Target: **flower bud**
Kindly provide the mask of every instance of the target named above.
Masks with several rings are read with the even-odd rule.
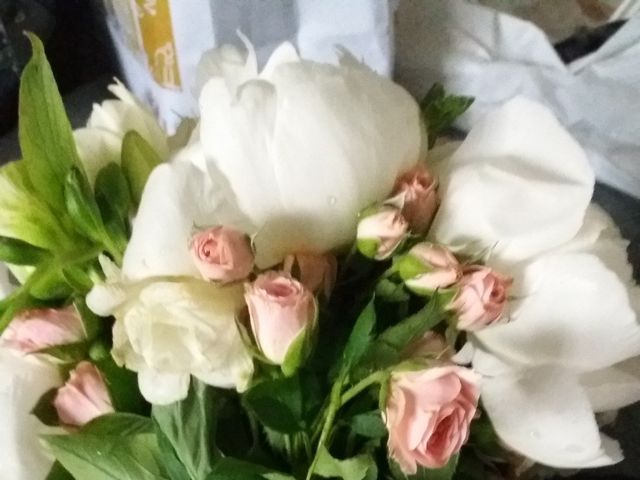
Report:
[[[466,442],[469,436],[471,422],[475,415],[480,394],[479,377],[471,370],[451,364],[444,364],[423,370],[396,372],[392,374],[384,417],[389,434],[388,445],[389,455],[396,461],[403,472],[409,475],[416,474],[419,465],[431,469],[436,469],[445,466],[453,455],[457,453]]]
[[[459,281],[462,275],[462,269],[458,261],[451,251],[442,246],[423,242],[416,245],[405,255],[398,259],[396,267],[400,276],[410,290],[419,295],[431,295],[438,289],[449,287]]]
[[[198,270],[204,279],[223,282],[229,282],[244,279],[252,272],[254,261],[254,256],[247,236],[243,233],[232,228],[221,226],[216,226],[194,235],[190,243],[192,257]]]
[[[24,311],[14,318],[1,337],[3,343],[9,347],[24,353],[32,353],[52,347],[62,345],[81,342],[87,339],[83,322],[77,310],[73,305],[62,309],[36,309]]]
[[[391,256],[401,244],[407,234],[409,225],[402,215],[400,209],[390,205],[383,205],[375,209],[367,211],[358,223],[357,232],[357,247],[361,254],[366,257],[378,260],[384,260]]]
[[[508,290],[512,283],[512,279],[504,276],[487,267],[481,266],[471,266],[466,269],[462,278],[459,283],[457,293],[452,300],[448,308],[456,314],[458,330],[476,331],[496,323],[501,319],[507,304]]]
[[[426,233],[430,226],[436,213],[439,203],[439,199],[437,191],[438,185],[438,181],[423,164],[418,164],[414,168],[398,177],[392,195],[394,196],[401,195],[403,198],[402,214],[409,224],[412,231],[417,234],[422,234]]]
[[[300,281],[306,288],[316,295],[323,294],[325,298],[329,298],[336,281],[337,271],[337,261],[334,255],[330,254],[326,254],[322,255],[318,254],[298,253],[299,254],[288,255],[284,261],[284,271]]]
[[[268,360],[283,367],[285,374],[292,373],[301,365],[305,355],[309,353],[309,343],[315,330],[318,312],[317,303],[312,293],[300,282],[283,272],[269,271],[258,276],[254,282],[245,286],[245,299],[248,306],[252,331],[258,347]]]
[[[91,363],[84,361],[77,365],[75,369],[71,371],[69,379],[63,386],[59,388],[53,403],[60,419],[63,424],[71,426],[82,426],[99,416],[111,413],[115,411],[104,380],[99,370]]]

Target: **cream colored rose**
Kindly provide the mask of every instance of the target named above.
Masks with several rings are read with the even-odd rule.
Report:
[[[185,279],[181,281],[150,280],[136,283],[122,283],[112,282],[94,287],[87,299],[88,306],[101,315],[113,314],[116,319],[113,331],[113,347],[112,354],[117,362],[137,372],[140,390],[147,400],[156,404],[167,404],[186,397],[191,375],[213,386],[243,390],[247,385],[253,370],[252,360],[245,348],[235,324],[235,314],[243,303],[243,288],[239,285],[222,287],[201,280]]]

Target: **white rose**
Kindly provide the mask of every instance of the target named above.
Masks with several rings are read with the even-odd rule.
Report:
[[[119,283],[114,276],[115,270],[101,259],[110,281],[102,285],[96,285],[87,298],[88,306],[100,315],[114,315],[116,319],[113,331],[113,347],[112,354],[117,362],[137,372],[140,390],[147,400],[155,404],[167,404],[184,398],[187,394],[191,374],[213,387],[245,389],[253,372],[252,359],[246,350],[235,324],[235,315],[244,302],[242,285],[222,286],[195,279],[177,281],[153,280],[135,283]]]
[[[30,412],[44,393],[63,384],[58,369],[34,356],[25,356],[4,346],[0,346],[0,410],[2,414],[2,422],[0,426],[0,450],[2,454],[2,478],[14,480],[43,480],[47,475],[53,463],[53,458],[45,451],[38,436],[45,432],[45,428]],[[0,297],[4,297],[10,293],[12,288],[8,280],[8,273],[5,265],[0,263]]]
[[[209,77],[200,96],[201,121],[198,136],[171,164],[161,165],[151,174],[142,199],[123,267],[125,274],[135,279],[163,275],[198,275],[186,247],[193,225],[229,224],[255,236],[258,265],[264,267],[278,262],[288,253],[299,251],[326,251],[347,245],[355,239],[358,211],[389,195],[397,175],[415,165],[421,154],[422,129],[418,104],[405,90],[353,60],[344,58],[340,67],[300,60],[291,45],[285,43],[275,51],[262,72],[258,73],[254,52],[250,47],[247,55],[226,46],[225,53],[208,56],[200,74]]]
[[[117,80],[114,84],[110,85],[109,90],[118,98],[107,100],[94,106],[86,127],[75,130],[74,135],[79,155],[87,175],[92,185],[98,173],[103,167],[112,162],[120,164],[122,140],[125,134],[131,130],[137,131],[156,151],[163,161],[170,155],[169,139],[151,111],[131,94],[122,83]]]
[[[626,258],[625,243],[606,214],[590,204],[594,177],[583,151],[545,107],[519,98],[490,114],[473,129],[465,141],[448,158],[436,152],[434,166],[440,175],[442,203],[430,233],[436,241],[485,247],[491,251],[487,261],[490,266],[514,278],[509,322],[471,334],[473,368],[483,375],[482,401],[500,438],[511,448],[542,464],[563,468],[586,468],[611,464],[623,459],[618,444],[600,433],[593,413],[624,406],[640,399],[640,326],[637,320],[638,288],[631,285],[631,270]]]

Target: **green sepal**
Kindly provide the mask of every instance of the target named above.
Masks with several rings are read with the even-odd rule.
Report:
[[[134,131],[129,131],[124,135],[121,153],[121,166],[128,183],[130,192],[135,205],[139,204],[147,180],[152,170],[162,162],[161,158],[149,143],[138,133]]]
[[[377,256],[380,243],[377,239],[362,238],[364,239],[357,239],[356,244],[358,251],[364,256],[369,259],[373,259]]]
[[[317,302],[314,298],[316,312],[313,321],[305,326],[290,345],[283,361],[281,365],[281,369],[284,375],[288,377],[294,375],[310,355],[313,349],[317,332],[318,316],[318,307]]]
[[[75,343],[58,345],[38,350],[36,353],[49,356],[63,364],[75,364],[86,358],[89,348],[89,344],[86,342],[77,342]]]
[[[403,281],[411,280],[425,273],[432,271],[427,265],[414,255],[409,253],[399,257],[394,260],[394,266]]]

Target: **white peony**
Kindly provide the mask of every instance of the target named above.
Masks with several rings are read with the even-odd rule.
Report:
[[[163,275],[198,275],[186,247],[194,225],[230,224],[254,236],[258,266],[269,266],[281,260],[288,253],[299,251],[326,251],[347,245],[354,240],[358,212],[373,202],[381,200],[389,193],[398,174],[408,169],[418,161],[421,151],[422,131],[418,106],[406,91],[346,56],[339,67],[300,60],[291,44],[284,44],[274,52],[262,72],[258,73],[255,54],[249,45],[247,55],[228,46],[207,56],[201,67],[201,76],[208,77],[200,97],[201,122],[192,143],[169,164],[158,166],[150,177],[142,199],[123,267],[124,273],[134,279]]]
[[[125,134],[131,130],[137,131],[156,151],[162,160],[169,157],[169,139],[151,111],[131,94],[122,83],[116,80],[114,84],[110,85],[109,90],[118,98],[107,100],[94,106],[86,127],[75,130],[74,135],[77,149],[87,175],[92,185],[100,169],[110,163],[120,164],[122,140]]]
[[[0,429],[0,449],[3,459],[1,477],[13,480],[40,480],[46,477],[53,463],[53,457],[47,453],[40,443],[39,435],[45,432],[45,428],[30,412],[44,393],[61,385],[62,381],[57,368],[34,356],[25,356],[4,346],[0,346]],[[8,279],[8,272],[4,264],[0,264],[0,297],[4,298],[12,289]]]
[[[253,372],[252,359],[246,350],[235,324],[235,315],[243,303],[243,289],[241,285],[221,286],[195,279],[178,279],[174,281],[155,279],[134,283],[123,281],[114,265],[102,257],[103,268],[107,274],[107,283],[95,286],[87,298],[87,303],[93,311],[103,316],[114,315],[116,319],[113,331],[113,356],[117,363],[137,372],[140,390],[147,400],[155,404],[167,404],[184,398],[187,394],[191,375],[213,386],[243,390],[247,386]]]
[[[640,399],[640,348],[640,326],[637,318],[639,289],[633,285],[624,243],[608,216],[595,206],[590,206],[594,177],[583,151],[544,107],[518,98],[490,114],[473,129],[465,141],[449,158],[438,158],[433,167],[440,171],[443,201],[430,235],[438,241],[491,248],[487,264],[514,277],[514,297],[510,306],[511,323],[494,326],[470,335],[473,367],[484,376],[482,401],[500,438],[513,449],[538,462],[559,468],[585,468],[615,463],[623,457],[616,442],[600,434],[593,412],[616,409]]]

